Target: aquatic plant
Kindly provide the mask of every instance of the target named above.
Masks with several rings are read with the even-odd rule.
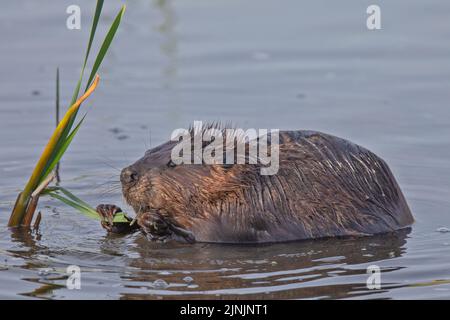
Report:
[[[64,203],[74,208],[86,216],[93,219],[100,220],[100,217],[94,208],[93,208],[88,204],[79,198],[66,189],[58,186],[59,187],[49,187],[44,190],[43,194],[49,195],[54,198],[59,200]],[[125,218],[125,213],[118,213],[114,218],[114,223],[129,223],[129,220]]]
[[[9,220],[8,226],[12,227],[21,226],[30,226],[39,198],[43,194],[47,194],[77,209],[88,216],[93,217],[94,209],[66,190],[62,188],[47,188],[55,176],[54,170],[71,143],[81,126],[86,115],[81,118],[75,126],[74,126],[81,104],[95,91],[100,79],[97,72],[115,36],[125,10],[125,5],[123,5],[111,25],[104,39],[96,57],[89,76],[84,93],[79,97],[84,74],[103,6],[104,0],[97,0],[96,6],[91,29],[87,48],[80,76],[75,88],[69,108],[50,138],[29,179],[22,192],[20,192],[17,199]],[[124,215],[118,215],[114,221],[120,222],[124,222]],[[57,78],[57,99],[59,99],[59,72]]]

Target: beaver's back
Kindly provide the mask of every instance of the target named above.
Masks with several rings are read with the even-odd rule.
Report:
[[[286,196],[286,205],[276,200],[285,209],[285,216],[293,218],[281,228],[289,234],[299,234],[304,238],[315,238],[333,236],[358,235],[369,235],[397,230],[412,224],[414,220],[404,197],[392,173],[386,163],[372,152],[349,141],[326,134],[312,131],[286,131],[280,133],[280,172],[276,175],[267,178],[267,182],[273,186],[268,188]],[[275,184],[281,184],[283,188],[276,188]]]
[[[339,236],[369,235],[397,230],[411,225],[414,221],[405,199],[387,164],[372,152],[346,140],[322,133],[311,131],[281,131],[280,136],[280,168],[277,174],[270,176],[253,175],[250,185],[243,194],[245,204],[227,204],[227,214],[220,212],[220,217],[211,224],[207,222],[209,228],[204,224],[197,240],[225,242],[273,242]]]

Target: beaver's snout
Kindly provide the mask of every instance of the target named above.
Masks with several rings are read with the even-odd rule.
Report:
[[[137,171],[130,167],[128,167],[122,170],[120,178],[122,185],[127,186],[135,184],[138,180],[139,176]]]
[[[150,172],[150,170],[145,171],[141,163],[137,163],[127,167],[122,170],[120,177],[123,195],[128,204],[132,206],[137,214],[146,208],[157,205],[154,199],[152,183],[153,176]]]

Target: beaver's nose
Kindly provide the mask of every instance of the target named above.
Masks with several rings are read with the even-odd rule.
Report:
[[[123,185],[124,184],[130,184],[135,183],[138,179],[138,173],[134,170],[130,168],[126,168],[122,170],[120,179]]]

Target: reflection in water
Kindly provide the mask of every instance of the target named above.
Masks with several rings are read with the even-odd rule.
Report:
[[[204,298],[231,297],[237,294],[250,299],[322,297],[335,298],[372,293],[365,288],[366,264],[398,257],[405,253],[406,240],[410,229],[387,235],[354,239],[331,239],[259,246],[245,246],[206,244],[197,244],[193,246],[177,244],[164,244],[150,243],[143,237],[136,238],[134,248],[139,256],[129,261],[129,265],[138,270],[125,277],[127,288],[145,288],[142,293],[124,292],[122,298],[154,298],[158,296],[182,296],[192,298]],[[382,268],[382,272],[391,272],[399,268]],[[192,283],[183,280],[188,273],[192,279]],[[355,276],[356,282],[342,279]]]
[[[52,281],[59,279],[65,279],[66,277],[56,272],[55,268],[49,268],[46,262],[39,259],[38,257],[46,256],[50,254],[48,248],[40,244],[41,236],[39,232],[31,231],[27,229],[17,228],[10,228],[11,243],[14,245],[8,251],[8,256],[16,258],[24,261],[20,268],[31,270],[41,270],[37,273],[42,277],[26,277],[22,279],[37,284],[37,288],[30,292],[22,293],[24,296],[48,298],[53,296],[54,290],[62,287],[62,285],[54,283],[41,283],[42,278],[43,277],[49,279],[46,277],[52,275]],[[4,261],[7,262],[7,257]]]
[[[157,31],[162,37],[162,41],[159,47],[165,61],[162,70],[162,88],[166,90],[168,102],[164,108],[168,114],[169,119],[176,122],[180,119],[180,114],[176,83],[177,81],[178,63],[177,59],[178,47],[178,37],[175,29],[177,22],[177,17],[175,12],[173,0],[156,0],[154,3],[156,9],[159,11],[163,21],[157,26]]]
[[[448,89],[450,42],[446,41],[449,1],[429,0],[445,10],[424,11],[422,1],[410,0],[409,21],[424,21],[418,25],[404,20],[404,5],[389,1],[390,32],[368,35],[357,0],[330,3],[332,15],[323,15],[322,3],[288,0],[282,7],[275,1],[212,1],[141,0],[131,1],[104,71],[107,75],[106,87],[96,95],[99,108],[91,115],[92,125],[86,127],[64,166],[66,185],[82,198],[95,203],[100,196],[90,187],[104,180],[105,172],[92,157],[98,155],[126,165],[142,153],[142,140],[136,130],[144,122],[158,141],[174,128],[184,126],[198,116],[219,120],[248,121],[247,127],[309,128],[336,134],[368,147],[385,158],[402,186],[417,220],[412,235],[405,233],[358,239],[338,239],[259,246],[149,244],[140,233],[123,237],[107,236],[97,223],[85,220],[69,208],[51,201],[43,209],[42,235],[4,228],[17,190],[23,186],[23,173],[32,170],[32,161],[47,138],[46,128],[52,128],[55,60],[63,67],[67,76],[76,75],[87,33],[69,33],[60,26],[60,10],[49,2],[25,11],[13,1],[3,1],[0,35],[3,41],[2,56],[7,63],[0,63],[0,129],[4,130],[0,144],[0,266],[0,298],[32,297],[47,298],[176,298],[180,296],[218,298],[325,298],[329,297],[414,298],[449,298],[450,233],[435,232],[438,227],[450,227],[448,194],[450,166]],[[377,264],[383,270],[382,290],[369,291],[365,288],[366,266]],[[82,290],[65,289],[66,266],[80,265],[82,272]],[[126,128],[129,139],[111,142],[107,132],[111,127]],[[117,6],[104,6],[112,20]],[[108,200],[119,201],[121,193],[108,195]],[[91,0],[79,0],[81,6],[92,7]],[[41,95],[28,94],[37,89]]]
[[[365,288],[367,265],[403,256],[406,250],[406,243],[410,230],[406,229],[395,233],[371,237],[351,239],[330,239],[255,246],[247,246],[208,244],[186,245],[172,242],[164,244],[150,242],[140,233],[123,237],[115,235],[106,236],[98,244],[99,252],[82,251],[69,248],[65,250],[50,249],[38,240],[39,235],[19,230],[11,230],[8,255],[22,258],[21,269],[33,271],[21,279],[35,285],[34,289],[21,295],[44,298],[60,298],[68,294],[64,284],[67,277],[65,270],[69,264],[79,265],[82,270],[82,286],[90,288],[98,294],[107,290],[112,296],[130,299],[182,298],[228,298],[239,296],[243,298],[259,299],[282,298],[338,298],[364,295],[375,293]],[[77,299],[85,297],[86,292],[71,290]],[[399,270],[399,267],[382,267],[383,273]],[[399,284],[386,284],[386,288],[398,288]],[[117,287],[116,296],[110,291],[113,286]],[[100,279],[106,279],[104,283]]]
[[[162,35],[163,41],[160,45],[160,49],[167,61],[167,63],[163,68],[162,72],[163,78],[163,88],[171,89],[174,87],[177,74],[177,35],[175,29],[177,19],[173,4],[173,0],[155,0],[155,6],[160,12],[163,20],[157,27],[158,32]]]
[[[39,253],[41,253],[47,248],[38,243],[42,236],[37,232],[31,231],[27,229],[23,228],[7,228],[10,232],[11,242],[14,246],[7,251],[13,256],[20,257],[25,257],[30,258]],[[26,267],[31,268],[36,267],[36,265],[26,259]]]

